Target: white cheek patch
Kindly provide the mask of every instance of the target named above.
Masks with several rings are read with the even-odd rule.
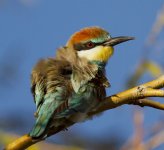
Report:
[[[104,46],[97,46],[93,48],[88,50],[82,50],[77,52],[78,56],[80,57],[84,57],[88,59],[89,60],[94,60],[99,52],[102,51],[103,47]]]

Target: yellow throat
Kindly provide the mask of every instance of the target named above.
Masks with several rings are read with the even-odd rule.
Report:
[[[91,61],[98,61],[107,62],[108,60],[112,55],[114,51],[113,47],[109,46],[99,46],[95,47],[89,50],[85,50],[79,51],[77,53],[79,57],[84,57]]]

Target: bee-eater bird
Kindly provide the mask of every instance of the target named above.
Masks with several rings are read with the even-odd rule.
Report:
[[[33,128],[29,134],[32,137],[36,139],[38,138],[40,139],[45,138],[52,134],[57,132],[62,129],[66,129],[69,125],[74,123],[83,121],[89,118],[86,114],[97,109],[103,101],[106,96],[105,88],[109,87],[109,83],[105,75],[105,67],[107,62],[112,55],[114,51],[113,46],[126,41],[134,39],[131,37],[123,36],[112,38],[107,31],[99,27],[87,27],[73,34],[68,41],[65,47],[59,48],[55,58],[49,58],[41,60],[35,66],[32,71],[31,80],[31,88],[36,106],[37,110],[35,114],[36,118],[36,122]]]

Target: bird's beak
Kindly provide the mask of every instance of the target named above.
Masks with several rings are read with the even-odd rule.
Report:
[[[103,46],[114,46],[123,42],[129,41],[130,40],[134,40],[134,37],[122,36],[118,37],[116,37],[108,39],[107,41],[103,43]]]

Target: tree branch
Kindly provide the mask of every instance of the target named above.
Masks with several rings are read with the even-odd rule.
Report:
[[[154,101],[149,99],[140,99],[138,100],[133,103],[130,104],[137,105],[138,105],[142,107],[146,106],[158,109],[163,110],[164,110],[164,104],[162,104],[159,102]]]
[[[38,141],[34,141],[30,136],[26,135],[25,135],[21,137],[16,140],[8,145],[4,150],[23,150],[36,143],[36,142],[40,142]]]
[[[164,87],[164,75],[154,80],[138,86],[128,90],[115,94],[106,98],[99,108],[98,110],[88,113],[88,116],[91,117],[95,115],[104,111],[112,109],[120,106],[124,104],[130,104],[142,106],[147,106],[152,107],[158,109],[164,110],[164,104],[150,100],[144,98],[149,97],[164,97],[164,90],[159,89]],[[34,140],[30,137],[27,135],[25,135],[21,137],[8,145],[5,149],[6,150],[22,150],[42,140]],[[58,131],[59,133],[62,129]]]
[[[140,104],[139,102],[135,102],[140,100],[142,103],[143,106],[149,106],[156,108],[157,104],[158,103],[158,107],[160,104],[160,108],[163,108],[163,104],[157,102],[155,103],[154,101],[154,104],[151,100],[151,103],[147,101],[143,100],[141,101],[141,99],[148,97],[164,97],[164,90],[158,89],[164,87],[164,75],[162,75],[162,76],[152,81],[146,83],[127,90],[113,95],[106,98],[98,110],[94,111],[89,113],[89,116],[95,115],[95,114],[103,112],[103,111],[115,108],[124,104],[134,104],[136,105],[137,103]]]

